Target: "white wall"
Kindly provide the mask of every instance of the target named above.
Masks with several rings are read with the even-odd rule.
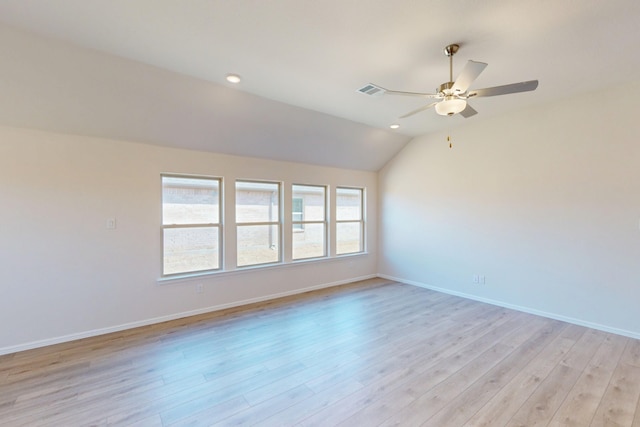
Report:
[[[379,173],[379,273],[383,276],[546,315],[640,338],[640,130],[637,101],[640,96],[640,84],[623,85],[624,96],[603,92],[477,122],[472,118],[452,132],[453,148],[448,147],[445,134],[430,135],[414,140]],[[486,285],[473,284],[475,274],[486,276]],[[478,98],[473,105],[482,115],[482,100]]]
[[[134,143],[5,127],[0,127],[0,354],[233,305],[374,276],[376,272],[376,232],[377,182],[375,173],[174,149]],[[235,178],[284,181],[287,197],[291,183],[360,186],[367,187],[368,213],[368,254],[314,262],[306,262],[264,269],[219,274],[194,279],[159,282],[161,257],[160,240],[161,198],[160,176],[163,172],[224,176],[228,195],[232,195]],[[227,233],[234,234],[232,210],[227,209]],[[111,231],[106,228],[107,218],[117,218],[117,228]],[[231,245],[226,263],[233,268],[235,247]],[[204,293],[198,294],[195,290],[198,283],[204,284]]]

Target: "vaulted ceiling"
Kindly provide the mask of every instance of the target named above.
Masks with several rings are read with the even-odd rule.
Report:
[[[413,0],[232,0],[2,0],[0,8],[0,124],[132,140],[163,145],[367,170],[378,170],[414,136],[458,126],[511,111],[609,87],[613,96],[624,96],[624,84],[640,76],[640,2],[628,0],[417,1]],[[425,99],[393,96],[367,97],[356,90],[370,82],[400,91],[433,92],[438,85],[448,80],[449,66],[442,47],[453,42],[462,45],[454,60],[454,78],[469,58],[489,64],[471,88],[481,88],[534,79],[541,81],[537,91],[498,97],[474,99],[472,105],[480,113],[470,118],[438,116],[432,109],[402,120],[398,117],[429,102]],[[224,79],[229,72],[242,75],[242,82],[234,86]],[[391,123],[401,124],[398,130],[389,130]]]

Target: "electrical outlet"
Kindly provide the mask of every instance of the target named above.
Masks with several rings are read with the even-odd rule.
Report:
[[[473,278],[473,283],[475,284],[479,284],[480,282],[480,276],[478,275],[474,275]]]
[[[479,284],[485,284],[486,282],[486,277],[483,275],[482,274],[479,278]]]
[[[114,218],[108,218],[106,221],[106,228],[111,230],[116,229],[117,225],[116,219]]]
[[[203,285],[199,283],[200,284],[196,284],[195,291],[196,289],[196,293],[203,293]]]

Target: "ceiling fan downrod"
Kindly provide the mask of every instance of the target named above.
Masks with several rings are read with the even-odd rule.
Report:
[[[458,51],[460,46],[457,44],[452,44],[447,46],[446,46],[443,51],[446,56],[449,57],[450,73],[450,75],[449,82],[453,82],[453,69],[452,71],[453,63],[453,57],[457,52]]]

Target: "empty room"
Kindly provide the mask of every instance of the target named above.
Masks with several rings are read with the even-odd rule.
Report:
[[[640,126],[636,96],[640,96],[640,2],[625,0],[422,1],[400,0],[1,0],[0,9],[0,426],[234,426],[640,426]]]

